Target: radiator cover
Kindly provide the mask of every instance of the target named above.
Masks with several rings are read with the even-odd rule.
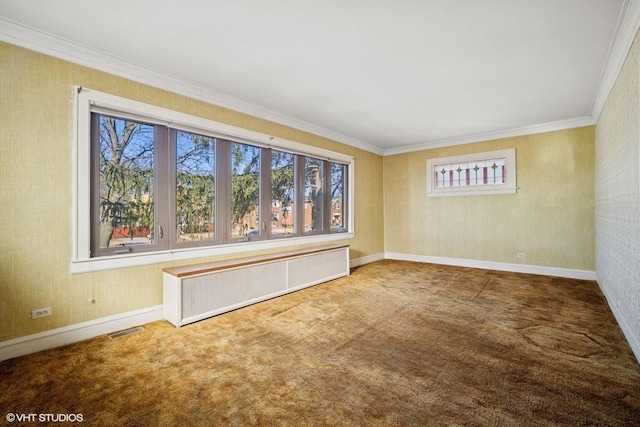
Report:
[[[248,305],[331,280],[349,275],[349,255],[348,246],[331,246],[301,251],[282,253],[217,263],[202,264],[163,270],[163,314],[165,319],[178,327]]]

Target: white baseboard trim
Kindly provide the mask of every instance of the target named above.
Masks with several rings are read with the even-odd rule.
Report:
[[[377,261],[383,260],[385,257],[384,253],[377,253],[379,254],[375,254],[362,257],[350,260],[350,268],[352,268],[360,266]]]
[[[51,330],[6,341],[0,343],[0,361],[92,338],[98,336],[163,319],[163,309],[162,305],[146,308]],[[477,268],[554,276],[590,280],[596,280],[596,272],[549,267],[481,261],[386,252],[366,256],[350,260],[350,267],[356,267],[384,259],[390,259]],[[614,306],[610,304],[612,310],[631,346],[640,361],[640,343],[625,319]]]
[[[606,288],[602,286],[599,280],[596,280],[600,289],[604,295],[609,306],[629,345],[639,363],[640,363],[640,339],[628,322],[626,318],[620,310],[619,306],[612,297],[608,293]]]
[[[17,357],[77,342],[121,330],[163,319],[163,305],[156,306],[111,316],[42,332],[5,341],[0,343],[0,361],[6,360]],[[384,254],[380,253],[350,260],[351,268],[384,259]]]
[[[596,275],[595,271],[580,270],[552,267],[523,264],[516,264],[486,261],[429,256],[389,252],[385,252],[385,258],[398,260],[429,263],[475,268],[522,273],[552,276],[588,280],[596,280]]]
[[[162,320],[163,316],[162,305],[155,306],[111,316],[51,330],[6,341],[0,343],[0,361],[33,353],[40,351],[73,343],[109,333],[141,325],[155,321]]]
[[[504,271],[552,276],[596,281],[600,289],[604,295],[609,306],[628,343],[638,362],[640,362],[640,338],[634,331],[623,314],[610,296],[605,288],[601,286],[595,271],[577,270],[551,267],[491,262],[483,261],[438,257],[386,252],[384,258],[398,260],[429,263]]]

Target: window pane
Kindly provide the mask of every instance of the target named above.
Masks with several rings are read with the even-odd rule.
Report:
[[[305,216],[304,231],[306,232],[323,230],[323,190],[322,186],[323,180],[323,169],[324,161],[308,157],[305,157]]]
[[[207,137],[178,130],[176,134],[176,223],[177,229],[176,237],[178,242],[212,240],[216,238],[215,227],[215,197],[214,193],[215,183],[215,138]]]
[[[153,243],[154,203],[155,126],[103,115],[99,115],[99,216],[99,248],[110,248],[118,246],[127,246],[148,245]]]
[[[260,202],[260,149],[254,146],[233,142],[231,149],[231,192],[232,238],[243,237],[250,237],[260,234],[260,214],[259,210]]]
[[[345,204],[346,200],[345,196],[346,184],[346,175],[347,166],[339,163],[330,163],[331,177],[331,231],[340,232],[347,231],[345,225]]]
[[[271,161],[272,212],[271,225],[271,231],[272,235],[287,235],[293,233],[294,229],[295,208],[294,203],[294,161],[295,157],[293,154],[272,150]]]
[[[499,185],[505,184],[505,172],[506,158],[497,158],[493,159],[447,164],[439,164],[434,167],[435,185],[436,188],[450,187],[479,186],[500,184]]]

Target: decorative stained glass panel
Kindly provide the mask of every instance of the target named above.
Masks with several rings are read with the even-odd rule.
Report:
[[[487,194],[516,193],[515,178],[515,149],[491,152],[427,160],[427,173],[428,196]]]
[[[448,163],[436,165],[434,169],[436,187],[454,187],[484,185],[504,185],[506,176],[505,169],[506,157],[493,159],[469,162]]]

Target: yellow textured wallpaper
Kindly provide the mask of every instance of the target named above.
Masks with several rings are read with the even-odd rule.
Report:
[[[580,128],[421,151],[384,157],[385,232],[385,251],[397,253],[508,263],[524,263],[534,265],[595,271],[594,127]],[[517,184],[519,189],[515,195],[484,195],[426,198],[426,159],[498,150],[516,148]],[[517,253],[525,253],[524,258],[517,257]]]
[[[229,124],[346,154],[356,157],[355,218],[356,238],[343,242],[351,245],[352,259],[383,252],[382,169],[383,161],[381,156],[301,131],[120,78],[4,43],[0,43],[0,236],[0,341],[162,304],[162,264],[75,275],[70,275],[72,202],[72,85],[78,85],[181,112]],[[52,306],[53,316],[31,320],[31,310]],[[88,301],[95,297],[95,304]]]

